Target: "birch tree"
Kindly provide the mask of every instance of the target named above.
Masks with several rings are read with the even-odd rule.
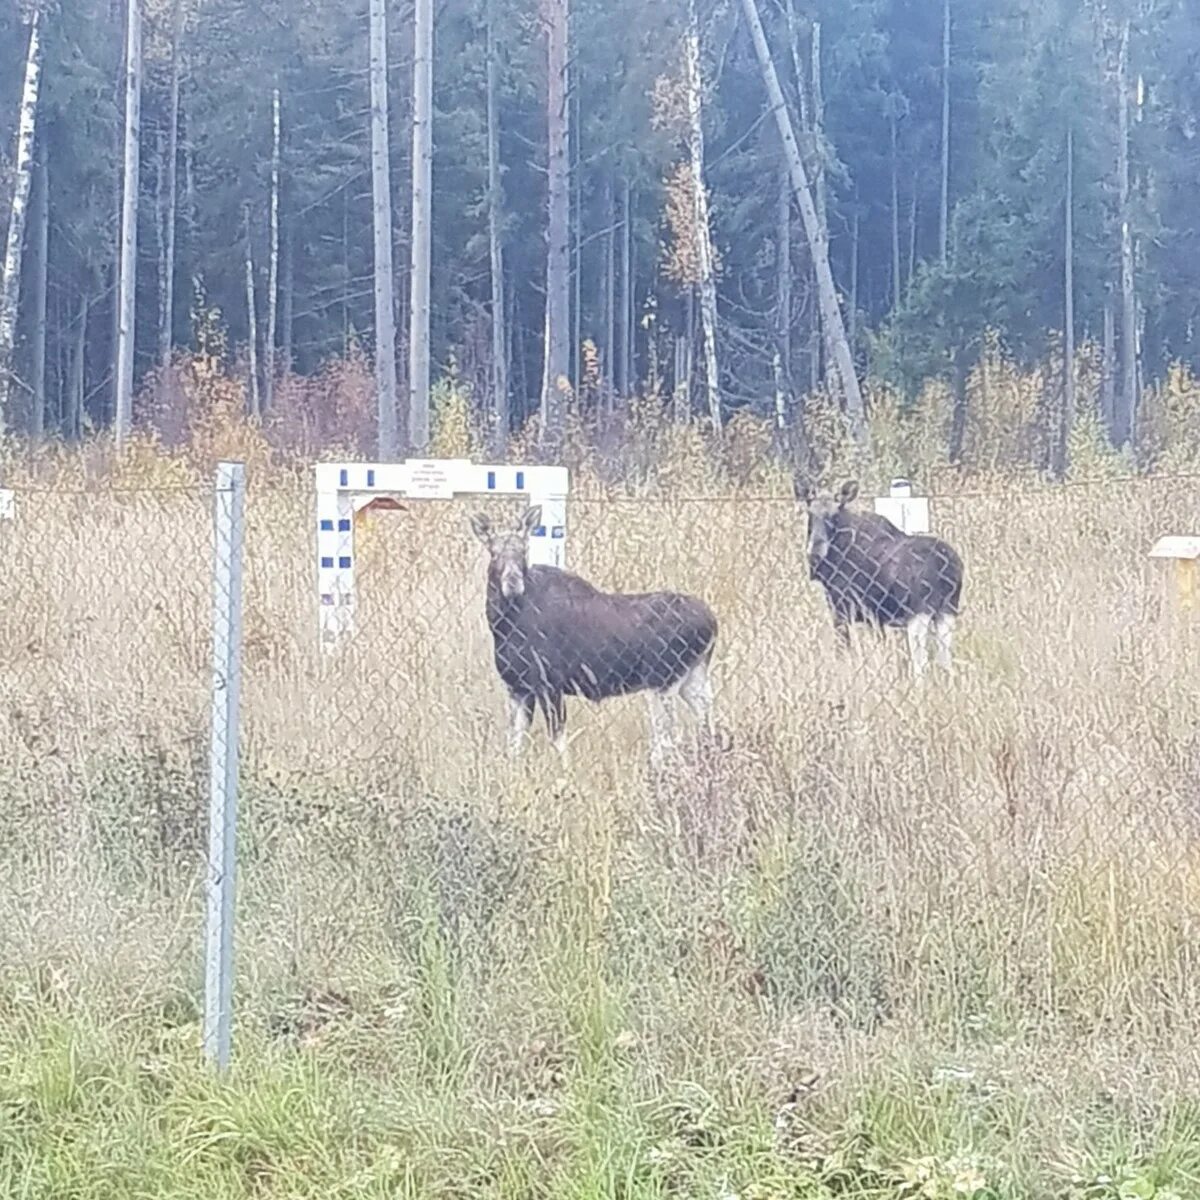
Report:
[[[569,118],[567,83],[569,19],[569,0],[542,0],[547,39],[547,109],[548,199],[544,359],[541,401],[541,438],[544,449],[552,455],[561,447],[564,425],[564,403],[569,384],[570,354],[569,339],[570,317],[569,167],[568,162]]]
[[[698,260],[698,282],[706,380],[706,393],[709,415],[714,431],[720,432],[722,426],[717,349],[717,308],[712,246],[707,194],[704,177],[704,137],[699,25],[695,0],[688,0],[688,25],[685,37],[685,64],[688,117],[688,145],[691,171],[692,213]]]
[[[173,33],[170,54],[170,80],[167,119],[167,142],[165,162],[163,225],[159,287],[158,359],[162,372],[169,368],[173,346],[176,237],[178,141],[184,17],[183,0],[174,0],[172,18]]]
[[[432,211],[432,136],[433,0],[415,0],[413,109],[412,142],[413,147],[409,365],[409,442],[420,453],[429,443],[430,361],[430,294]]]
[[[948,250],[950,152],[950,99],[951,29],[951,11],[950,0],[943,0],[942,71],[941,148],[941,182],[939,220],[939,250],[942,263],[946,263]]]
[[[491,294],[491,367],[492,399],[490,416],[493,446],[497,453],[503,453],[510,430],[507,339],[505,325],[505,296],[503,238],[503,219],[499,135],[499,68],[496,35],[496,0],[487,0],[486,23],[486,89],[488,157],[488,227]]]
[[[862,397],[855,371],[830,265],[827,238],[820,224],[809,183],[770,51],[758,13],[756,0],[743,0],[743,8],[751,33],[770,106],[774,113],[817,277],[818,294],[829,362],[838,375],[845,407],[855,439],[863,447],[870,441]]]
[[[1129,59],[1130,21],[1126,19],[1121,28],[1116,77],[1118,117],[1118,157],[1117,161],[1120,238],[1121,336],[1121,379],[1117,400],[1112,442],[1119,448],[1127,444],[1133,436],[1136,417],[1138,385],[1138,352],[1137,301],[1135,288],[1129,153]]]
[[[15,161],[15,179],[10,207],[3,276],[0,282],[0,433],[4,432],[11,418],[14,342],[19,303],[23,245],[33,170],[33,158],[42,56],[41,11],[35,6],[31,16],[17,131],[17,143]]]
[[[263,346],[263,409],[269,411],[273,403],[276,363],[275,352],[279,280],[280,238],[279,232],[281,171],[281,96],[279,87],[274,87],[272,99],[272,133],[268,265],[268,287],[265,336]]]
[[[121,235],[118,286],[118,315],[115,430],[117,444],[121,445],[131,430],[132,418],[133,364],[136,304],[137,229],[139,189],[140,111],[142,66],[141,25],[141,0],[127,0],[126,33],[124,147]]]
[[[392,255],[392,226],[388,124],[386,0],[370,0],[369,61],[371,107],[371,161],[373,192],[375,355],[378,416],[378,453],[381,460],[394,459],[398,453],[397,390],[395,359],[395,324]]]

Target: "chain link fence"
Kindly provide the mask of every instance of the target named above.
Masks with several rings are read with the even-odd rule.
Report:
[[[1104,962],[1054,936],[1104,918],[1117,923],[1082,946],[1117,938],[1134,911],[1164,931],[1130,1004],[1179,970],[1174,942],[1199,882],[1200,758],[1195,628],[1146,552],[1159,533],[1185,531],[1200,502],[1200,479],[1149,479],[1060,488],[931,496],[932,530],[954,553],[922,557],[871,522],[869,500],[836,495],[570,499],[567,565],[597,590],[643,595],[617,602],[522,569],[523,501],[411,502],[357,519],[357,626],[331,653],[318,640],[312,489],[251,481],[246,504],[240,742],[242,899],[238,919],[255,951],[245,985],[255,995],[291,980],[337,977],[357,955],[408,945],[412,911],[435,911],[439,930],[471,929],[478,953],[520,959],[522,939],[495,935],[498,921],[531,933],[555,889],[584,880],[618,958],[728,975],[742,991],[799,1010],[820,1006],[861,1029],[938,1004],[982,1022],[996,976],[1036,1007],[1039,970],[1082,998],[1103,987]],[[18,492],[15,520],[1,523],[11,598],[0,614],[3,809],[14,881],[8,917],[42,889],[10,953],[36,956],[65,935],[44,915],[66,876],[32,868],[47,845],[75,846],[112,908],[145,929],[139,950],[187,991],[203,872],[213,707],[214,495],[212,487],[126,492]],[[903,629],[875,633],[852,618],[873,604],[899,621],[928,615],[933,664],[918,681]],[[952,671],[938,670],[938,621],[953,616]],[[674,721],[637,684],[668,693]],[[946,570],[962,560],[961,602]]]

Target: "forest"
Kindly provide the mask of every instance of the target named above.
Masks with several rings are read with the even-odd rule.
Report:
[[[1040,467],[1064,469],[1071,423],[1088,412],[1118,450],[1136,439],[1141,397],[1177,368],[1200,366],[1200,212],[1193,199],[1200,172],[1200,9],[1182,0],[414,0],[330,5],[307,0],[56,0],[5,0],[0,7],[0,210],[7,233],[0,312],[0,399],[8,432],[70,439],[164,422],[163,384],[175,363],[214,346],[244,388],[248,415],[267,417],[294,381],[356,356],[374,365],[377,403],[371,450],[427,447],[431,383],[461,387],[480,426],[499,436],[536,417],[551,436],[566,406],[597,422],[634,395],[656,397],[671,417],[719,427],[741,409],[803,431],[807,399],[824,391],[861,427],[860,380],[878,381],[910,405],[931,381],[953,397],[944,437],[950,462],[962,457],[972,372],[992,347],[1018,367],[1042,367]],[[1085,346],[1098,366],[1081,388],[1071,364]]]

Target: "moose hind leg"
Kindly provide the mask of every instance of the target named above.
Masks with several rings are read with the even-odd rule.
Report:
[[[701,659],[691,668],[680,683],[679,694],[698,722],[707,727],[710,723],[713,700],[713,696],[707,660]]]
[[[952,647],[955,624],[955,618],[952,614],[944,613],[939,615],[934,619],[933,626],[936,660],[938,666],[947,671],[952,671]]]
[[[651,740],[650,753],[651,766],[661,766],[673,743],[674,721],[670,703],[670,693],[651,689],[647,694]]]
[[[510,758],[515,759],[521,756],[532,721],[535,701],[533,695],[518,695],[508,692],[508,749]]]
[[[917,614],[908,621],[906,628],[907,639],[914,676],[919,680],[923,677],[928,664],[928,649],[927,640],[932,619],[929,614]]]

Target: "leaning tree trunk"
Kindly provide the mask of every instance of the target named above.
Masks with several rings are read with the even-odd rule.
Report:
[[[567,92],[569,0],[544,0],[543,10],[547,26],[548,237],[544,358],[541,404],[542,427],[541,438],[544,450],[552,456],[560,449],[564,430],[564,400],[570,366],[569,328],[570,312],[569,166],[568,161],[569,114]]]
[[[173,12],[173,36],[170,54],[170,92],[168,106],[168,126],[165,170],[162,256],[160,278],[158,348],[159,365],[164,372],[170,365],[173,344],[175,251],[176,231],[179,110],[181,78],[181,45],[183,29],[183,0],[175,0]]]
[[[395,324],[392,251],[392,230],[388,117],[386,18],[386,0],[370,0],[370,45],[369,64],[371,107],[371,151],[373,198],[375,346],[375,365],[378,413],[378,456],[383,461],[394,459],[398,452],[397,395],[395,353]]]
[[[813,157],[814,185],[814,197],[818,224],[827,246],[829,241],[829,230],[827,214],[825,156],[823,127],[824,117],[821,53],[821,27],[819,21],[813,21],[811,33],[811,145]],[[821,329],[819,308],[813,319],[810,358],[813,375],[813,392],[817,389],[822,378],[821,359]]]
[[[714,431],[720,432],[722,424],[716,343],[717,331],[716,291],[707,196],[704,180],[704,140],[703,133],[699,31],[695,0],[689,0],[686,57],[688,108],[689,118],[689,149],[693,206],[693,225],[698,261],[698,285],[704,346],[706,385],[709,415]]]
[[[0,284],[0,434],[6,429],[11,417],[13,351],[20,292],[21,268],[25,226],[33,172],[33,154],[41,68],[42,46],[39,8],[35,6],[31,18],[18,127],[15,178],[10,208],[3,274]]]
[[[835,368],[841,384],[846,410],[856,442],[865,448],[869,441],[869,432],[861,393],[855,371],[830,265],[827,240],[821,227],[790,117],[759,16],[755,0],[742,0],[764,81],[770,106],[774,112],[817,276],[818,294],[829,363]]]
[[[118,330],[115,417],[114,422],[117,445],[121,445],[132,428],[133,363],[135,330],[138,201],[139,191],[140,107],[142,65],[140,0],[127,0],[125,117],[124,126],[124,162],[120,262],[118,286]]]
[[[493,449],[499,454],[506,448],[510,429],[507,337],[505,327],[505,290],[503,256],[503,219],[499,138],[499,70],[496,41],[496,0],[487,0],[486,50],[487,60],[488,214],[491,283],[492,387],[491,423]]]
[[[432,130],[433,0],[416,0],[414,34],[412,230],[410,287],[409,390],[409,442],[420,453],[429,443],[430,409],[430,301],[432,194]]]
[[[1137,308],[1134,273],[1134,255],[1130,193],[1129,134],[1129,91],[1128,68],[1130,26],[1127,20],[1122,30],[1117,73],[1118,101],[1118,187],[1120,231],[1121,321],[1121,384],[1116,404],[1113,439],[1117,449],[1125,446],[1134,435],[1137,407],[1138,355]]]
[[[281,101],[280,90],[277,86],[273,92],[273,128],[271,170],[268,265],[268,285],[266,327],[263,348],[264,365],[263,382],[263,406],[265,411],[270,411],[273,402],[276,366],[275,344],[276,338],[280,245],[279,223],[280,203],[281,143]]]

